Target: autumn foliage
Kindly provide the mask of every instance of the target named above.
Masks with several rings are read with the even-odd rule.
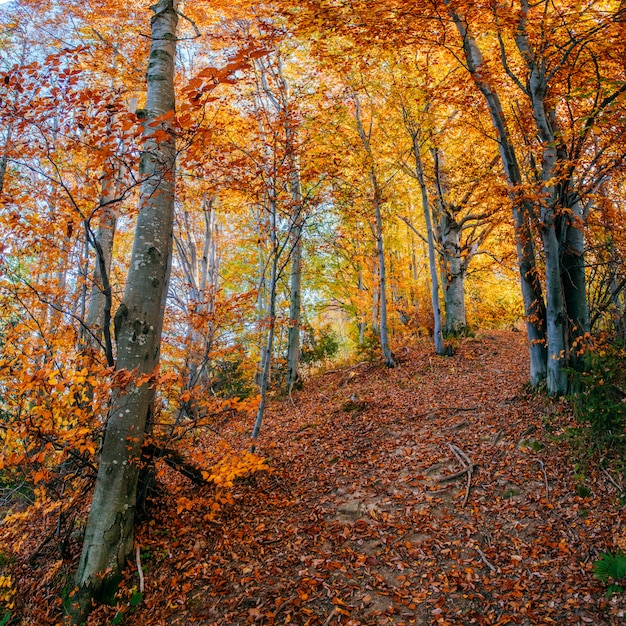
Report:
[[[178,2],[134,3],[11,0],[0,12],[0,623],[246,624],[615,623],[624,616],[623,594],[605,598],[592,564],[621,561],[625,477],[622,361],[626,331],[624,181],[625,5],[621,2],[416,0]],[[619,574],[602,580],[619,588]]]

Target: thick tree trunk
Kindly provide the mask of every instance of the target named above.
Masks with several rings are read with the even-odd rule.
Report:
[[[133,251],[123,301],[114,319],[118,349],[117,371],[134,372],[137,376],[157,374],[161,334],[171,262],[175,179],[175,140],[170,120],[175,108],[174,77],[177,20],[176,0],[160,0],[153,8],[151,47],[147,75],[146,123],[144,132],[145,146],[140,167],[147,180],[142,184]],[[154,396],[153,385],[148,380],[136,385],[132,380],[114,393],[103,444],[92,504],[86,528],[82,554],[76,577],[77,590],[70,613],[70,623],[79,624],[84,620],[91,607],[92,598],[97,598],[116,582],[133,548],[133,534],[139,462],[149,408]]]
[[[445,336],[454,336],[462,334],[467,328],[465,301],[465,275],[466,269],[464,260],[461,255],[461,228],[454,218],[443,210],[440,219],[441,242],[443,253],[443,289],[445,312],[445,324],[443,332]]]
[[[548,224],[542,228],[541,234],[544,247],[547,303],[546,308],[548,353],[547,370],[547,385],[548,393],[552,395],[562,395],[567,392],[568,384],[568,377],[565,369],[566,361],[566,346],[565,335],[566,325],[564,299],[560,270],[559,247],[554,224]]]
[[[584,218],[583,211],[580,203],[575,201],[571,203],[571,213],[565,215],[565,223],[562,227],[566,232],[561,234],[561,278],[563,286],[567,316],[567,329],[569,348],[569,364],[576,369],[581,369],[583,364],[581,357],[587,342],[587,334],[590,330],[588,305],[586,293],[585,255]]]

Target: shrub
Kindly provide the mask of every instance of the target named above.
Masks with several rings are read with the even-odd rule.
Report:
[[[626,382],[625,353],[622,347],[608,346],[588,352],[584,357],[584,372],[573,372],[574,386],[580,390],[572,399],[576,417],[581,422],[588,425],[590,451],[604,451],[616,453],[622,461],[626,452]]]
[[[329,326],[325,326],[315,332],[310,329],[303,344],[301,356],[302,362],[309,365],[315,365],[331,359],[337,355],[340,346],[338,337],[335,331]]]

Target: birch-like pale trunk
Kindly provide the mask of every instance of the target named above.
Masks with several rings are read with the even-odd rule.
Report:
[[[427,238],[431,284],[431,297],[434,321],[434,329],[433,336],[436,353],[441,356],[447,355],[448,353],[443,337],[441,313],[439,302],[439,284],[434,235],[431,217],[431,211],[420,148],[418,135],[415,131],[412,135],[412,149],[415,162],[415,173],[420,187],[421,193],[423,211],[427,232]]]
[[[267,393],[271,376],[271,369],[276,323],[276,309],[277,287],[279,272],[279,260],[280,254],[277,236],[277,209],[276,200],[272,189],[268,195],[268,200],[271,222],[270,238],[271,242],[271,262],[268,317],[268,329],[261,362],[259,382],[260,392],[260,400],[251,437],[251,445],[250,452],[255,452],[267,402]]]
[[[380,317],[378,329],[382,352],[386,366],[391,368],[397,366],[390,346],[388,329],[386,269],[383,232],[383,223],[381,210],[383,202],[382,190],[376,169],[370,138],[372,127],[370,123],[369,133],[365,129],[361,115],[360,103],[357,95],[353,94],[352,98],[355,106],[355,119],[358,133],[369,161],[369,175],[372,193],[372,200],[375,221],[374,232],[376,244],[378,263],[379,313]]]
[[[444,0],[450,15],[461,37],[466,64],[472,78],[485,100],[496,135],[502,163],[510,190],[513,218],[515,229],[517,256],[530,350],[530,381],[533,386],[539,386],[547,378],[547,363],[546,310],[539,276],[536,266],[533,236],[530,226],[530,218],[533,212],[533,208],[529,201],[521,197],[519,191],[523,182],[516,152],[511,140],[499,95],[487,81],[483,57],[473,36],[469,33],[464,19],[452,8],[450,0]]]
[[[171,263],[175,181],[176,146],[172,125],[175,106],[174,78],[178,14],[175,0],[161,0],[153,6],[151,46],[147,74],[147,97],[145,110],[144,147],[140,168],[146,178],[142,183],[132,256],[122,303],[114,318],[118,351],[117,369],[138,376],[155,374],[158,368],[161,334]],[[92,503],[85,533],[82,553],[76,577],[77,588],[69,613],[69,623],[78,624],[84,621],[91,608],[92,600],[101,597],[116,586],[126,561],[133,551],[133,535],[139,462],[149,409],[154,395],[153,385],[148,381],[137,384],[132,381],[114,392],[106,427]]]
[[[445,336],[456,336],[466,331],[467,327],[465,300],[465,279],[466,269],[464,260],[461,254],[461,228],[457,221],[446,211],[442,211],[440,222],[441,244],[443,255],[442,271],[443,279],[443,288],[445,315],[445,322],[443,331]]]
[[[381,202],[376,198],[374,204],[376,223],[376,239],[379,269],[380,305],[380,335],[381,347],[385,361],[385,365],[390,368],[395,367],[396,363],[391,350],[388,333],[387,294],[386,267],[383,234],[383,226],[381,210]]]

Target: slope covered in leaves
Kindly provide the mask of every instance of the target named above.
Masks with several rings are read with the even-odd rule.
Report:
[[[326,373],[308,380],[304,390],[271,405],[259,446],[271,469],[238,482],[216,516],[211,515],[214,489],[200,489],[166,469],[152,519],[139,527],[137,536],[145,587],[139,603],[137,568],[128,567],[125,600],[116,608],[102,607],[92,614],[89,624],[331,624],[622,624],[626,603],[622,595],[607,601],[602,586],[592,577],[592,562],[624,534],[624,521],[611,480],[591,465],[584,478],[575,474],[573,452],[561,436],[571,420],[566,403],[549,401],[525,391],[527,349],[521,333],[489,333],[462,341],[453,357],[437,358],[426,345],[402,350],[399,367],[391,370],[370,363]],[[223,439],[245,450],[250,427],[234,419],[215,434],[194,441],[197,457]]]

